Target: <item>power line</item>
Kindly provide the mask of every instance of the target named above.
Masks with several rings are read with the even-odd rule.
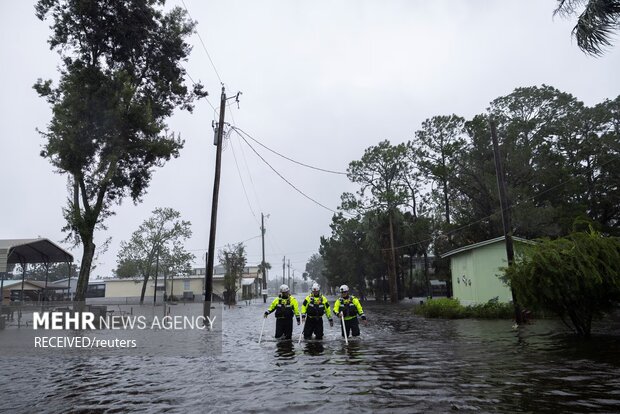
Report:
[[[237,242],[233,242],[233,244],[238,244],[253,240],[261,237],[261,235],[257,235],[257,236],[252,237],[242,241]],[[204,248],[202,248],[198,249],[186,250],[189,252],[201,251],[205,251],[208,249]],[[225,245],[221,245],[216,247],[218,249],[220,249],[227,246]]]
[[[252,214],[256,221],[258,221],[257,217],[251,205],[249,200],[244,182],[240,171],[235,152],[233,143],[230,140],[230,145],[235,163],[236,168],[240,179],[243,191],[249,208]]]
[[[218,72],[212,59],[202,38],[197,30],[195,32],[199,39],[203,47],[212,66],[217,77],[222,85],[224,84]],[[184,0],[181,0],[182,3],[189,17],[193,20],[193,19],[186,5],[185,4]]]
[[[335,171],[321,168],[317,167],[297,161],[278,152],[268,147],[260,142],[244,131],[241,128],[235,127],[233,128],[238,130],[259,145],[271,152],[287,160],[302,166],[316,170],[333,174],[342,175],[347,175],[346,172]]]
[[[257,216],[254,211],[251,205],[246,189],[238,163],[235,152],[234,147],[232,140],[230,140],[230,145],[232,150],[235,163],[239,176],[242,186],[247,203],[254,218],[256,223],[259,225],[261,224],[258,220]],[[246,164],[246,169],[248,173],[253,191],[256,197],[256,192],[254,183],[247,167],[247,161]],[[229,111],[234,124],[236,123],[233,111]],[[242,145],[239,146],[244,157]],[[259,208],[260,210],[260,203],[258,203]]]
[[[241,140],[239,140],[239,145],[249,179],[250,177],[251,187],[260,210],[263,211],[258,195],[256,191],[256,186],[253,180],[252,175],[249,168],[243,147],[241,144]],[[273,251],[281,252],[279,254],[281,257],[283,251],[275,239],[271,237],[271,233],[267,232],[266,234],[268,243]],[[231,116],[233,120],[233,125],[237,123],[234,117],[234,112],[230,111]],[[259,220],[256,218],[257,224]],[[242,138],[238,133],[237,135]]]
[[[256,200],[260,210],[263,211],[258,195],[256,191],[256,187],[253,181],[252,175],[249,168],[243,147],[243,145],[240,145],[240,147],[245,166],[252,185],[252,189]],[[241,144],[241,141],[238,142]]]
[[[185,72],[185,73],[188,77],[194,86],[198,85],[197,84],[189,73],[185,67],[184,66]],[[214,111],[214,113],[217,113],[217,111],[213,104],[209,101],[209,99],[205,96],[204,98]]]
[[[324,205],[311,197],[307,195],[298,188],[283,176],[262,157],[243,136],[238,132],[236,128],[231,128],[237,132],[242,139],[265,164],[273,171],[284,181],[290,186],[303,196],[321,207],[336,214],[339,212],[330,208]]]

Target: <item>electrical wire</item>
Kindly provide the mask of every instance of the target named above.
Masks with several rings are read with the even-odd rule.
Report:
[[[192,77],[188,72],[186,68],[184,66],[185,73],[188,77],[194,86],[198,85],[197,84]],[[214,113],[217,113],[217,111],[213,104],[209,101],[209,99],[205,96],[204,98],[209,105],[211,106],[214,111]]]
[[[328,173],[347,176],[346,172],[335,171],[313,166],[302,162],[297,161],[278,152],[268,147],[260,142],[244,131],[241,128],[233,127],[238,130],[250,139],[257,143],[259,145],[271,152],[287,160],[302,166],[312,169]]]
[[[241,141],[239,137],[238,136],[240,145],[239,147],[241,150],[242,156],[246,170],[250,179],[252,186],[253,193],[260,210],[263,211],[258,194],[256,191],[256,186],[253,181],[252,175],[249,168],[245,154],[245,152],[243,149],[243,145],[241,145]]]
[[[324,208],[335,213],[335,211],[327,207],[315,200],[305,194],[291,183],[278,172],[261,156],[254,149],[237,131],[240,138],[244,140],[249,147],[282,179],[288,184],[305,197],[309,199]],[[290,161],[306,167],[330,173],[345,175],[347,173],[327,170],[315,167],[296,161],[277,152],[267,147],[243,131],[242,132],[260,145],[272,152]],[[230,143],[237,170],[248,206],[255,220],[257,221],[257,217],[251,205],[244,182],[242,177],[232,141]],[[195,32],[203,48],[220,83],[225,85],[204,42],[198,31]],[[242,146],[240,146],[248,174],[251,182],[255,197],[260,209],[260,203],[249,169]],[[207,103],[210,105],[214,112],[214,118],[217,118],[218,109],[206,98]],[[191,20],[193,19],[187,6],[183,0],[181,2]],[[195,86],[196,83],[186,69],[187,75]],[[267,233],[268,241],[277,244]],[[247,240],[240,243],[254,239],[261,236],[258,236]],[[232,111],[230,112],[235,124],[233,112]],[[226,106],[229,107],[235,103],[231,103]],[[282,250],[278,245],[278,250]],[[222,246],[216,247],[221,248]]]
[[[232,128],[243,140],[262,161],[277,175],[290,186],[303,196],[314,203],[323,208],[338,215],[338,212],[324,205],[311,197],[307,195],[288,180],[273,167],[257,152],[254,148],[241,134],[236,128]]]
[[[199,39],[205,51],[210,62],[217,77],[222,85],[224,84],[211,57],[203,40],[198,31],[196,30],[195,32]],[[182,3],[189,17],[193,20],[193,19],[184,1],[185,0],[181,0]]]
[[[230,148],[231,148],[236,167],[245,197],[246,200],[249,208],[255,220],[258,222],[258,220],[256,215],[251,205],[246,189],[240,170],[232,141],[230,139]]]
[[[257,236],[252,237],[242,241],[232,243],[234,244],[238,244],[247,242],[261,237],[261,235],[257,235]],[[202,249],[198,249],[186,250],[189,252],[195,252],[199,251],[201,252],[206,251],[209,249],[207,248],[200,248]],[[220,249],[226,247],[229,243],[226,245],[224,245],[216,246],[216,249]]]

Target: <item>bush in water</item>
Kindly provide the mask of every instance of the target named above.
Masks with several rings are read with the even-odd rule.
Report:
[[[519,303],[535,310],[547,309],[557,314],[567,326],[580,336],[589,337],[593,318],[602,316],[606,312],[613,310],[620,300],[620,239],[615,237],[606,237],[590,228],[587,232],[574,232],[565,237],[554,240],[544,240],[524,251],[524,255],[512,266],[505,270],[505,280],[513,287]]]
[[[458,299],[444,298],[438,298],[436,299],[431,299],[415,308],[415,313],[430,318],[443,318],[447,319],[468,318],[493,319],[512,319],[514,316],[514,309],[511,303],[501,303],[495,298],[486,303],[468,306],[461,305]]]

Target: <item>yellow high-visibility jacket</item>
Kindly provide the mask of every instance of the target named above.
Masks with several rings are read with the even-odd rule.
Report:
[[[279,295],[271,304],[266,313],[271,313],[275,311],[275,318],[291,318],[295,316],[298,320],[300,315],[298,302],[292,295],[285,299]]]
[[[316,296],[311,294],[306,297],[302,303],[301,311],[302,315],[306,315],[309,317],[315,318],[315,317],[319,318],[323,316],[324,313],[330,321],[332,318],[331,310],[329,303],[327,299],[324,295]]]
[[[355,319],[359,315],[362,319],[366,319],[360,302],[358,298],[351,295],[346,298],[339,298],[335,301],[333,309],[334,313],[337,314],[342,311],[345,320]]]

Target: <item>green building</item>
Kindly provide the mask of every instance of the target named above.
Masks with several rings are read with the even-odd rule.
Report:
[[[462,305],[485,303],[490,300],[497,297],[500,302],[510,302],[512,298],[510,288],[499,279],[501,272],[500,268],[507,266],[507,259],[504,236],[457,248],[444,254],[442,258],[450,257],[450,262],[453,297],[459,299]],[[515,255],[518,255],[521,248],[525,243],[532,243],[525,239],[513,237]]]

